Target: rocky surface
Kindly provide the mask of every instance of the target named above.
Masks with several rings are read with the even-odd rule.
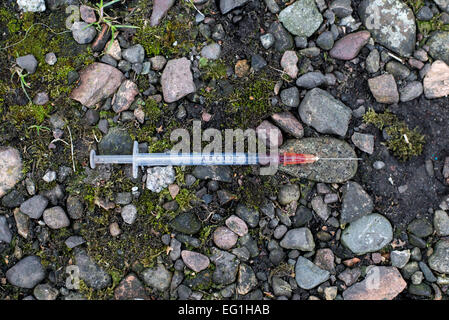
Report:
[[[94,8],[73,0],[6,1],[0,19],[2,35],[0,95],[0,256],[0,299],[77,300],[85,299],[274,300],[385,300],[445,300],[448,296],[449,175],[448,138],[448,4],[447,0],[423,1],[381,0],[310,0],[282,1],[269,0],[165,1],[119,1],[103,9],[114,28],[114,38],[107,25],[89,25],[101,18]],[[128,164],[89,165],[89,150],[105,155],[132,155],[133,140],[137,141],[140,153],[167,153],[176,142],[170,136],[189,131],[200,121],[202,133],[211,128],[225,137],[228,129],[241,129],[273,151],[307,153],[321,158],[312,164],[281,166],[266,176],[259,166],[186,166],[138,168],[136,179]],[[73,21],[67,21],[66,5],[73,5]],[[263,128],[274,132],[273,138],[263,134]]]

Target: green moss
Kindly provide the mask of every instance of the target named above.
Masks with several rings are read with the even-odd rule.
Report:
[[[197,34],[197,28],[188,15],[180,14],[170,18],[168,17],[164,19],[160,25],[152,27],[143,20],[136,19],[133,24],[140,27],[139,28],[134,38],[134,42],[141,44],[144,48],[148,56],[163,55],[173,57],[178,57],[185,56],[193,45]]]
[[[223,61],[219,60],[214,60],[216,61],[205,59],[207,58],[202,57],[199,61],[199,67],[202,72],[202,77],[205,81],[222,79],[226,77],[227,73],[227,67],[225,63]]]
[[[440,20],[441,14],[439,14],[434,16],[431,20],[427,21],[420,20],[416,19],[417,23],[418,31],[424,35],[423,39],[422,44],[430,34],[435,31],[449,31],[449,25],[442,23],[444,22]]]
[[[388,149],[392,151],[394,155],[402,161],[406,161],[413,157],[421,154],[425,143],[425,136],[418,132],[417,128],[409,129],[405,122],[398,120],[397,116],[388,111],[381,114],[376,113],[372,108],[363,117],[365,123],[376,125],[375,126],[382,131],[385,127],[386,132],[390,138],[386,143]]]
[[[49,104],[41,106],[33,104],[34,103],[30,103],[22,107],[18,105],[9,106],[9,110],[7,116],[14,125],[20,125],[26,122],[27,123],[39,125],[46,119],[52,110],[52,106]]]

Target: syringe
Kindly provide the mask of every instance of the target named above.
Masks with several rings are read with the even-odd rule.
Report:
[[[133,177],[137,179],[139,166],[187,166],[232,165],[255,165],[259,164],[263,165],[272,164],[290,165],[314,163],[319,160],[362,160],[359,158],[321,158],[315,155],[310,154],[290,153],[285,153],[269,155],[246,153],[166,153],[139,153],[137,140],[133,145],[133,155],[96,155],[95,150],[91,150],[90,157],[90,165],[93,170],[97,164],[132,164]]]

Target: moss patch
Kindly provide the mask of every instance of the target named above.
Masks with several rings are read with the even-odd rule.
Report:
[[[386,143],[388,149],[392,151],[394,155],[402,161],[408,161],[411,157],[419,155],[422,153],[426,137],[418,132],[417,128],[409,129],[405,122],[399,120],[397,116],[388,111],[381,114],[376,113],[372,108],[362,117],[365,123],[376,125],[375,126],[382,131],[385,127],[386,132],[390,138]]]

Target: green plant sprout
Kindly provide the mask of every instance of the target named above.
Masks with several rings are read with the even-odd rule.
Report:
[[[114,40],[119,28],[132,28],[137,29],[140,27],[128,25],[115,24],[115,18],[110,17],[105,13],[104,9],[120,1],[121,0],[113,0],[104,4],[102,0],[98,4],[97,2],[95,10],[97,11],[99,18],[96,22],[89,24],[86,28],[93,25],[98,29],[96,30],[101,30],[101,24],[106,24],[110,28],[111,32],[111,38],[112,40],[109,45],[108,50],[111,46],[113,41]]]
[[[20,80],[20,83],[23,91],[30,102],[32,102],[32,101],[26,90],[26,88],[32,88],[29,86],[31,85],[27,83],[25,79],[28,75],[29,74],[23,74],[22,72],[23,70],[17,67],[15,70],[16,71],[13,73],[11,78],[15,75],[13,74],[17,74]]]
[[[29,127],[27,128],[30,129],[36,129],[37,133],[37,135],[40,135],[40,130],[52,131],[47,127],[39,125],[33,125]]]

